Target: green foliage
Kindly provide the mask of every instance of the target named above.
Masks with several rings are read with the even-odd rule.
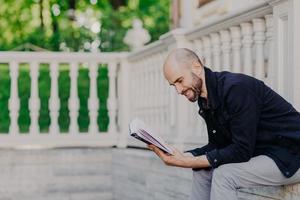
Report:
[[[27,133],[29,130],[30,120],[28,104],[30,95],[30,81],[29,70],[29,66],[25,64],[21,64],[20,66],[18,84],[18,93],[20,101],[20,109],[19,113],[18,122],[21,134],[22,133]]]
[[[87,42],[91,43],[94,39],[99,39],[101,43],[99,49],[106,52],[111,51],[121,51],[128,50],[128,47],[123,43],[123,39],[126,32],[131,26],[133,18],[139,18],[144,22],[144,26],[150,33],[152,41],[157,40],[159,36],[169,30],[169,7],[170,1],[166,0],[130,0],[124,1],[126,6],[121,6],[117,8],[113,8],[109,0],[98,0],[96,5],[91,4],[89,0],[75,0],[75,17],[70,14],[70,8],[69,1],[50,0],[22,0],[12,1],[0,0],[0,50],[8,50],[13,49],[25,43],[30,43],[43,48],[55,51],[61,50],[60,46],[63,42],[72,51],[76,51],[80,50],[87,51],[83,44]],[[101,28],[99,33],[95,33],[91,31],[91,27],[78,23],[80,16],[86,16],[89,15],[88,19],[100,22]],[[59,6],[59,15],[55,15],[53,9],[54,6]]]
[[[10,94],[10,82],[8,65],[6,64],[0,64],[0,107],[1,112],[0,113],[0,132],[8,133],[9,128],[10,121],[8,109],[8,102]]]
[[[51,120],[50,121],[49,110],[49,102],[51,85],[51,81],[49,71],[49,65],[47,64],[41,64],[39,72],[39,79],[38,83],[39,87],[39,97],[41,102],[40,106],[41,104],[39,115],[39,122],[40,132],[45,133],[46,133],[49,131],[49,127]]]

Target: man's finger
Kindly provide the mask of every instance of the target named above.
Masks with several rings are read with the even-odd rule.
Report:
[[[149,149],[153,151],[155,147],[156,146],[149,144],[151,145],[147,145]]]
[[[159,157],[163,159],[166,155],[165,154],[164,152],[157,147],[155,147],[154,145],[153,150]]]

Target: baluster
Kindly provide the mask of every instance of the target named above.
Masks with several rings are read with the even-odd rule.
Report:
[[[142,89],[144,81],[143,83],[142,79],[143,81],[143,75],[142,70],[143,66],[143,62],[141,61],[142,62],[137,62],[137,67],[136,65],[137,69],[138,73],[137,72],[138,76],[138,82],[136,86],[138,90],[138,94],[137,99],[138,103],[137,104],[137,109],[140,115],[141,115],[140,108],[141,110],[143,97],[142,94],[143,96],[143,91]]]
[[[69,72],[71,84],[70,93],[70,97],[68,103],[69,108],[70,112],[70,126],[69,133],[71,134],[75,134],[79,132],[78,124],[77,122],[78,118],[79,106],[78,89],[77,85],[78,69],[78,65],[76,62],[72,62],[70,65],[70,70]]]
[[[264,80],[265,75],[264,68],[264,50],[265,32],[265,22],[263,19],[257,18],[258,19],[253,19],[254,39],[256,56],[255,59],[255,77],[261,80]]]
[[[137,87],[139,92],[139,96],[137,97],[138,101],[137,106],[138,104],[138,109],[141,116],[142,114],[141,109],[143,105],[143,101],[144,99],[143,94],[144,96],[144,89],[143,91],[144,83],[146,83],[142,80],[145,80],[144,73],[143,74],[144,63],[145,61],[143,60],[139,62],[137,62],[137,66],[139,79],[138,85],[135,87]]]
[[[29,101],[30,116],[31,118],[30,128],[29,130],[31,134],[38,134],[39,132],[38,118],[39,114],[40,104],[38,93],[38,82],[39,70],[39,66],[37,62],[32,62],[31,64],[30,62],[30,67],[31,85],[31,93]]]
[[[49,108],[50,112],[51,122],[49,129],[49,132],[52,134],[59,134],[58,115],[59,115],[60,103],[58,91],[58,78],[59,72],[58,67],[58,63],[54,62],[51,62],[50,65],[51,86],[51,92],[49,102]]]
[[[220,48],[221,50],[220,45],[220,37],[218,33],[211,33],[210,36],[212,43],[212,45],[213,49],[212,47],[213,60],[213,64],[215,71],[221,71],[221,64],[220,59],[221,53]]]
[[[231,36],[232,40],[232,44],[233,62],[233,72],[241,72],[241,58],[240,54],[241,44],[241,38],[240,27],[236,26],[232,27],[230,27]]]
[[[229,31],[227,30],[222,30],[220,31],[222,46],[221,46],[223,58],[223,64],[222,64],[224,71],[230,71],[230,54],[231,48],[230,44],[231,40]]]
[[[99,103],[97,93],[97,83],[98,67],[97,63],[93,62],[89,64],[90,89],[90,95],[88,101],[88,106],[90,119],[89,132],[90,134],[94,134],[98,133],[97,114],[98,116]]]
[[[144,93],[146,89],[145,86],[146,88],[145,82],[146,84],[146,79],[144,70],[145,68],[146,63],[145,58],[142,58],[142,62],[141,60],[139,67],[140,79],[140,86],[141,92],[140,90],[139,104],[140,102],[139,110],[141,111],[141,115],[143,115],[143,109],[145,102],[145,97]]]
[[[273,64],[273,51],[274,53],[273,46],[273,15],[266,15],[265,17],[266,21],[266,25],[267,29],[266,34],[268,45],[267,51],[268,53],[268,58],[267,73],[267,84],[272,87],[274,87],[274,78],[275,72]]]
[[[145,78],[144,81],[145,79],[144,85],[145,90],[143,92],[144,101],[143,99],[144,104],[143,109],[144,109],[143,111],[147,117],[147,119],[149,119],[149,115],[147,115],[147,106],[149,105],[148,101],[149,103],[149,84],[147,83],[150,83],[149,68],[148,69],[149,63],[149,58],[147,58],[145,62],[145,64],[143,68],[143,73]],[[148,120],[148,124],[149,122],[151,120]]]
[[[11,120],[9,129],[9,133],[12,135],[15,135],[20,132],[19,131],[18,120],[20,105],[20,101],[18,95],[18,77],[19,71],[18,67],[19,65],[17,62],[13,61],[9,63],[10,75],[11,82],[10,91],[9,108],[10,120]]]
[[[213,68],[211,60],[211,42],[209,37],[205,36],[201,39],[203,40],[204,52],[204,56],[205,62],[204,60],[205,65],[211,68]]]
[[[244,73],[251,76],[253,75],[252,55],[252,45],[253,41],[252,36],[253,32],[252,25],[251,23],[242,23],[241,26],[242,33],[243,37],[242,44],[243,42],[244,58]]]
[[[131,117],[136,117],[137,113],[138,105],[139,87],[138,89],[139,83],[139,77],[137,65],[135,62],[131,67],[130,65],[128,70],[132,69],[132,73],[129,73],[129,80],[131,84],[131,90],[129,91],[132,91],[134,95],[129,97],[131,100],[131,106],[134,112],[131,114],[135,114]],[[134,98],[135,97],[137,98]]]
[[[202,63],[203,61],[203,47],[202,40],[200,39],[196,39],[194,42],[194,49],[199,58]]]
[[[117,67],[117,63],[115,62],[111,62],[108,64],[109,74],[109,92],[108,103],[109,119],[109,133],[116,133],[117,129],[116,122],[117,104],[116,93],[116,79]]]

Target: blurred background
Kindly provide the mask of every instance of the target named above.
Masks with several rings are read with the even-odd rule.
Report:
[[[99,51],[104,52],[121,51],[125,51],[129,50],[128,46],[123,41],[126,31],[132,27],[132,22],[134,18],[138,18],[142,20],[145,28],[149,31],[151,38],[149,42],[157,40],[161,34],[168,32],[169,28],[169,11],[170,1],[148,0],[144,1],[136,0],[65,0],[61,1],[49,0],[23,0],[9,1],[1,0],[0,14],[1,18],[0,28],[2,31],[0,38],[0,50],[27,50],[32,46],[32,50],[65,51]]]
[[[161,35],[169,30],[169,13],[170,1],[149,0],[145,1],[135,0],[67,0],[61,1],[39,0],[22,0],[12,1],[0,0],[0,30],[2,30],[0,37],[0,51],[36,51],[40,52],[49,51],[80,52],[104,52],[129,51],[129,46],[123,40],[127,31],[132,28],[133,20],[137,18],[141,20],[145,29],[149,32],[150,36],[149,42],[157,40]],[[19,96],[21,104],[20,109],[18,123],[20,127],[20,132],[25,133],[29,131],[30,119],[28,107],[28,102],[30,95],[30,86],[29,65],[25,63],[20,66],[20,72],[18,82]],[[49,68],[45,65],[40,66],[39,87],[39,96],[41,100],[41,106],[39,120],[39,124],[41,132],[48,132],[50,121],[48,106],[48,101],[50,94],[50,85]],[[59,97],[61,101],[61,105],[59,119],[59,125],[62,132],[67,132],[70,122],[67,102],[70,92],[70,83],[68,66],[62,64],[60,67],[59,88]],[[0,113],[0,132],[7,134],[10,122],[8,109],[7,105],[10,92],[10,82],[8,65],[0,63],[0,108],[3,112]],[[89,82],[88,71],[84,65],[81,65],[79,70],[78,85],[78,89],[80,101],[80,106],[78,123],[81,131],[86,133],[89,123],[89,119],[87,105],[87,101],[89,94]],[[106,105],[106,100],[108,96],[108,81],[107,68],[103,67],[98,70],[99,76],[97,80],[100,103],[98,122],[100,131],[107,131],[108,117]]]

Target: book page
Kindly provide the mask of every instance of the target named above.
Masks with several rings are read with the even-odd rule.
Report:
[[[138,119],[135,119],[130,122],[129,127],[130,131],[130,135],[148,144],[152,144],[158,147],[162,150],[170,154],[173,154],[171,148],[157,135],[142,121]]]

